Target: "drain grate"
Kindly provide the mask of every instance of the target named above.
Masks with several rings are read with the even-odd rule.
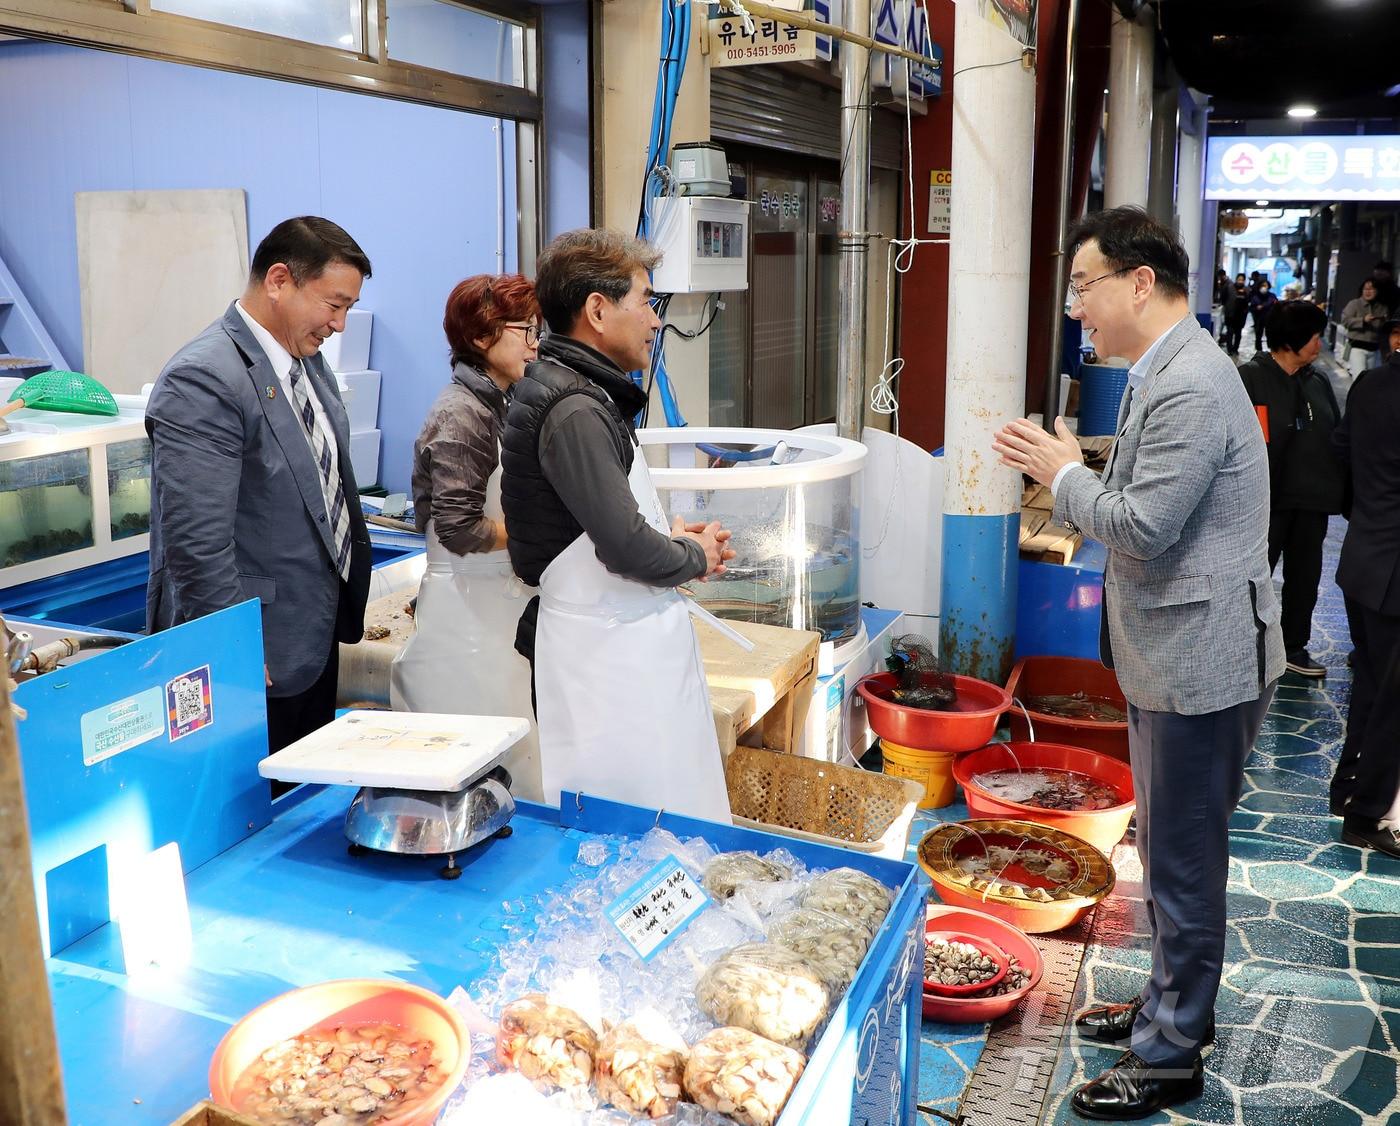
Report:
[[[1040,987],[1016,1010],[992,1024],[986,1045],[963,1096],[959,1117],[962,1126],[1035,1126],[1039,1122],[1059,1052],[1072,1015],[1071,1006],[1088,939],[1092,931],[1092,915],[1072,928],[1054,935],[1031,936],[1044,957],[1045,968]]]

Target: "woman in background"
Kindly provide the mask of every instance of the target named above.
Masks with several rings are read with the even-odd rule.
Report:
[[[541,795],[537,743],[534,731],[528,664],[514,649],[516,623],[530,592],[513,576],[506,550],[507,536],[500,500],[500,439],[512,390],[537,352],[541,315],[532,283],[521,275],[477,275],[458,283],[448,298],[444,319],[453,373],[430,410],[415,444],[412,484],[416,525],[427,536],[427,566],[417,601],[415,634],[392,664],[391,701],[396,709],[426,712],[515,716],[531,722],[531,732],[505,759],[516,795],[538,801]]]

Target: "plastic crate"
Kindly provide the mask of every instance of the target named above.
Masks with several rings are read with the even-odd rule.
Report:
[[[726,762],[726,781],[735,824],[747,827],[895,859],[905,856],[912,821],[924,789],[914,781],[763,749],[738,746]]]

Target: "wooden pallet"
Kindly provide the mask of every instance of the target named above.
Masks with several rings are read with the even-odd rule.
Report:
[[[258,1126],[257,1122],[250,1118],[216,1105],[211,1100],[204,1100],[178,1118],[170,1126]]]
[[[721,750],[725,756],[740,743],[791,753],[798,752],[817,673],[820,633],[742,622],[727,623],[757,645],[750,654],[704,622],[695,622]]]

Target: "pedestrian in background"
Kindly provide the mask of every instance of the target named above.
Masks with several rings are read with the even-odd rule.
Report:
[[[1305,677],[1324,678],[1327,670],[1308,653],[1313,610],[1316,604],[1329,516],[1343,511],[1344,477],[1331,449],[1332,436],[1342,416],[1328,379],[1311,365],[1321,350],[1321,333],[1327,328],[1327,316],[1309,302],[1296,300],[1277,303],[1269,314],[1266,327],[1269,352],[1258,352],[1238,370],[1264,429],[1270,470],[1269,566],[1271,571],[1283,560],[1281,625],[1288,669]]]
[[[1346,304],[1342,316],[1342,325],[1347,330],[1349,347],[1346,360],[1348,370],[1356,377],[1376,363],[1376,351],[1380,343],[1380,328],[1390,315],[1390,311],[1378,298],[1378,287],[1374,278],[1368,278],[1362,283],[1358,296]]]
[[[1226,338],[1226,351],[1232,357],[1238,357],[1245,322],[1249,314],[1249,296],[1243,274],[1238,274],[1227,301],[1225,316],[1227,329]]]
[[[1248,301],[1249,312],[1252,319],[1256,352],[1263,350],[1265,329],[1269,313],[1278,302],[1278,298],[1271,292],[1271,283],[1267,277],[1260,276],[1253,291],[1250,295]]]

